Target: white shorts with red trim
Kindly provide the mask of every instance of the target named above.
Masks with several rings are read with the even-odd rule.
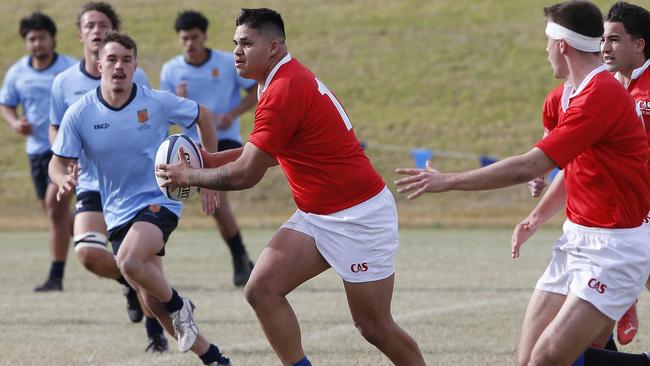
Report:
[[[344,210],[326,215],[319,215],[307,213],[298,209],[282,226],[282,228],[295,230],[314,238],[318,250],[325,259],[343,280],[354,283],[375,281],[387,278],[395,272],[394,258],[399,246],[397,214],[395,202],[391,192],[385,187],[381,192],[366,201]]]
[[[636,300],[643,288],[650,272],[650,225],[643,225],[636,228],[624,229],[604,229],[581,226],[567,220],[563,226],[564,234],[555,242],[551,261],[545,272],[537,282],[536,289],[548,292],[566,295],[570,292],[595,306],[601,313],[614,320],[618,320]]]

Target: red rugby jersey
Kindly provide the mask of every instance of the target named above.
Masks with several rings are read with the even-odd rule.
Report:
[[[286,175],[297,207],[306,212],[318,214],[328,214],[348,208],[367,200],[380,192],[385,184],[363,152],[361,145],[357,139],[344,109],[335,97],[313,73],[288,55],[269,76],[255,111],[254,126],[249,139],[255,146],[276,158]]]
[[[562,96],[564,89],[564,82],[552,90],[547,96],[544,102],[542,113],[542,119],[544,131],[548,134],[551,130],[555,128],[559,119],[559,115],[561,112],[561,102]]]
[[[621,84],[600,66],[590,74],[574,94],[569,97],[569,105],[559,116],[558,124],[547,136],[534,145],[543,150],[558,166],[563,167],[567,194],[566,214],[570,221],[584,226],[607,228],[628,228],[640,226],[649,210],[650,185],[647,167],[648,159],[648,141],[642,124],[634,107],[634,100]]]
[[[650,71],[647,71],[650,66],[650,60],[647,60],[642,67],[634,70],[632,74],[632,79],[627,89],[635,101],[642,115],[644,122],[647,136],[650,145]],[[650,172],[650,161],[649,159],[648,169]]]

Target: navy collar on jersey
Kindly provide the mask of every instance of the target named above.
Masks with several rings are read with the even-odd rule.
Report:
[[[184,62],[188,65],[193,67],[197,67],[198,68],[206,64],[210,60],[212,55],[212,51],[211,49],[206,47],[205,50],[207,52],[207,56],[205,60],[202,62],[198,64],[194,64],[189,62],[183,57]]]
[[[59,55],[55,52],[53,56],[53,58],[50,64],[45,67],[41,69],[35,69],[33,66],[32,57],[31,55],[28,59],[28,63],[29,67],[38,72],[41,72],[45,71],[51,67],[56,63],[58,56]]]
[[[83,74],[88,77],[94,80],[100,80],[101,78],[101,76],[97,77],[94,76],[89,73],[85,68],[85,59],[82,58],[79,64],[79,68],[82,73]]]
[[[136,96],[138,87],[137,84],[133,83],[132,90],[131,94],[126,102],[122,105],[116,108],[110,105],[103,97],[101,93],[101,85],[97,87],[96,92],[99,101],[107,108],[113,111],[120,111],[124,109],[126,107],[133,101]]]

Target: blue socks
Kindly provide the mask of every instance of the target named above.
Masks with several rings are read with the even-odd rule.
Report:
[[[207,352],[199,357],[206,366],[216,361],[220,364],[229,364],[228,358],[224,357],[221,353],[217,346],[213,344],[211,344]]]
[[[306,356],[299,361],[291,365],[292,366],[312,366],[312,365]]]

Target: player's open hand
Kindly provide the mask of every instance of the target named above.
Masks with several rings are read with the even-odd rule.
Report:
[[[28,121],[25,116],[21,116],[16,122],[11,124],[13,129],[18,133],[24,136],[26,136],[31,135],[33,130],[31,125]]]
[[[532,197],[539,197],[543,190],[547,185],[546,181],[544,176],[540,176],[528,182],[528,186]]]
[[[512,259],[520,257],[520,247],[538,230],[538,225],[529,217],[517,224],[513,232],[511,242],[512,240]]]
[[[404,193],[413,192],[406,197],[409,199],[414,199],[418,197],[423,193],[428,192],[443,192],[449,190],[446,180],[446,175],[440,172],[431,166],[430,161],[426,161],[426,169],[412,168],[399,168],[394,171],[398,174],[407,175],[410,177],[403,178],[395,181],[395,184],[398,188],[397,193]]]
[[[185,152],[181,146],[178,151],[179,159],[177,163],[173,164],[158,164],[156,167],[155,173],[157,177],[165,179],[161,187],[168,187],[171,191],[179,187],[190,187],[189,177],[194,169],[190,165],[184,158]]]
[[[78,164],[74,164],[69,167],[68,172],[64,177],[62,182],[58,185],[58,190],[56,194],[56,200],[60,202],[70,196],[74,192],[76,187],[78,183]]]
[[[202,207],[203,211],[208,215],[213,215],[220,204],[219,196],[218,191],[216,191],[204,188],[201,188],[200,191]]]

